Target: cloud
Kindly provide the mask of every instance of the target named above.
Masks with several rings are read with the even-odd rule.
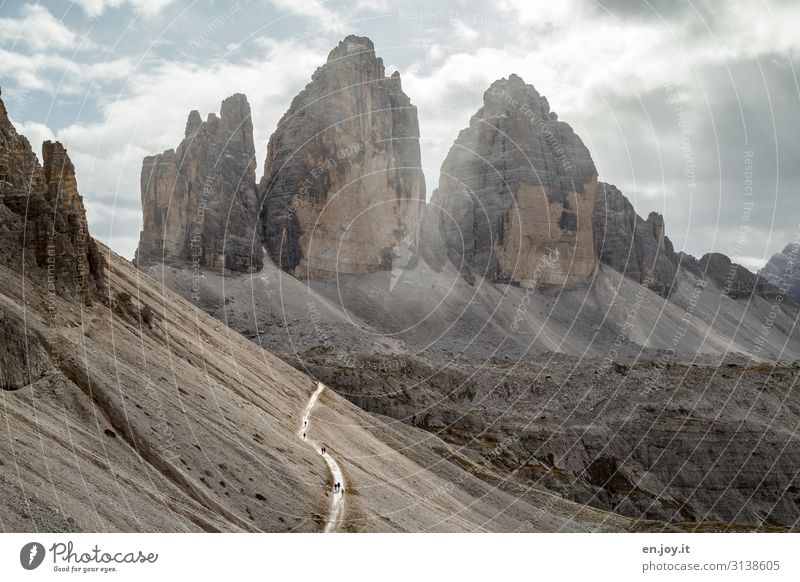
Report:
[[[160,13],[167,6],[173,2],[173,0],[70,0],[71,2],[80,6],[89,16],[94,17],[101,16],[108,8],[117,8],[124,5],[129,5],[135,13],[150,16]]]
[[[302,16],[310,19],[323,30],[329,31],[340,32],[346,31],[348,27],[341,13],[331,10],[320,0],[305,0],[298,2],[295,0],[269,0],[271,4],[280,10],[288,10],[293,15]]]
[[[357,0],[356,5],[356,10],[378,11],[385,10],[389,8],[389,0]]]
[[[25,4],[20,9],[20,18],[0,18],[0,44],[23,45],[34,51],[62,49],[87,48],[91,45],[54,17],[44,6],[37,4]]]
[[[107,83],[127,77],[134,66],[129,58],[123,57],[107,61],[93,63],[81,62],[67,58],[58,54],[47,53],[23,54],[0,49],[0,71],[4,77],[11,78],[23,89],[37,90],[65,95],[84,93],[93,86],[100,87]]]

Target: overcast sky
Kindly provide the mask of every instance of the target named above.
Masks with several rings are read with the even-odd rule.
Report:
[[[42,139],[59,139],[69,148],[89,215],[91,233],[125,256],[132,257],[141,225],[139,178],[142,157],[178,146],[189,110],[218,111],[221,100],[234,92],[245,92],[253,110],[260,179],[268,138],[292,99],[339,40],[350,32],[371,37],[388,71],[400,70],[405,90],[419,110],[423,165],[429,194],[436,187],[439,167],[457,134],[481,104],[483,91],[495,80],[515,72],[545,95],[561,120],[570,123],[590,149],[602,180],[618,185],[644,217],[653,209],[665,215],[668,233],[677,249],[699,256],[708,251],[724,252],[753,269],[800,234],[800,92],[794,64],[800,48],[800,4],[791,0],[688,2],[677,0],[508,0],[491,2],[360,0],[241,0],[237,2],[169,0],[54,0],[40,3],[0,1],[0,88],[13,121],[39,151]],[[752,191],[744,174],[752,166]]]

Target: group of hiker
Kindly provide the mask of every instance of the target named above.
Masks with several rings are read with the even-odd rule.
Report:
[[[336,482],[333,487],[333,492],[336,493],[343,493],[343,488],[340,482]],[[323,445],[321,448],[321,454],[323,455],[327,454],[327,447]]]
[[[343,488],[340,482],[335,482],[333,488],[334,493],[343,493]],[[308,425],[308,420],[304,418],[303,425],[303,430],[302,437],[305,441],[307,436],[306,432]],[[322,455],[327,455],[327,448],[325,445],[321,445],[320,451]]]

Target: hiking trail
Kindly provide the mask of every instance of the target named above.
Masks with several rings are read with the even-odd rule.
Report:
[[[298,432],[298,436],[315,449],[326,462],[332,476],[333,482],[341,484],[341,490],[337,492],[332,492],[331,507],[328,519],[324,529],[324,533],[334,532],[338,529],[344,512],[344,499],[345,481],[340,467],[336,460],[329,453],[327,443],[325,453],[322,452],[322,446],[309,438],[311,426],[310,417],[313,409],[319,397],[326,387],[319,382],[317,388],[310,398],[304,412]]]

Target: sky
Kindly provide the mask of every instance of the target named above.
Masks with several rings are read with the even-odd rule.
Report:
[[[282,114],[338,41],[350,33],[371,37],[388,73],[399,70],[404,90],[418,108],[423,166],[429,195],[437,185],[440,165],[457,135],[482,104],[482,95],[494,80],[516,73],[547,97],[552,109],[579,134],[591,152],[601,180],[617,185],[644,217],[652,210],[663,214],[674,247],[699,257],[706,252],[722,252],[754,270],[800,234],[800,92],[795,65],[800,49],[800,4],[791,0],[586,0],[404,1],[382,0],[54,0],[39,3],[0,0],[0,90],[13,122],[39,152],[42,139],[57,139],[66,145],[74,163],[92,234],[128,259],[133,256],[141,226],[139,178],[142,158],[179,145],[189,111],[218,112],[221,100],[236,92],[245,92],[252,107],[260,179],[269,138]]]

